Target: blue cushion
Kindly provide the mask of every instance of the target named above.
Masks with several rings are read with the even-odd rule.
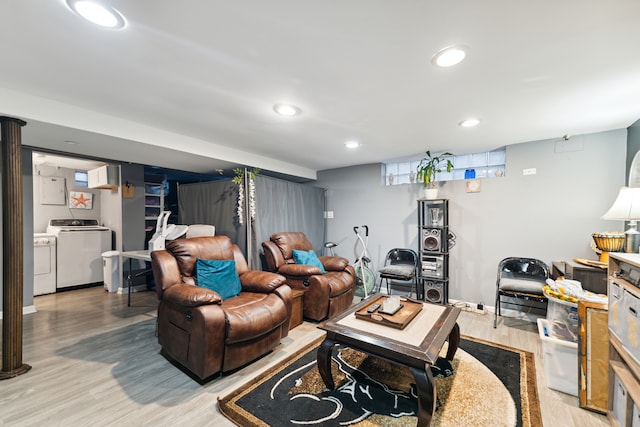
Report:
[[[306,251],[300,250],[292,250],[292,254],[295,262],[298,264],[302,264],[306,265],[315,266],[321,270],[322,274],[326,273],[324,267],[313,250]]]
[[[206,260],[197,258],[196,261],[196,277],[198,286],[205,287],[219,293],[223,300],[239,295],[241,289],[241,285],[234,260]]]

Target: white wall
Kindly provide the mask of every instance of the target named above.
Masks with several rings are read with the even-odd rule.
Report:
[[[75,169],[71,169],[44,165],[33,165],[33,205],[34,233],[45,233],[50,219],[64,219],[68,218],[91,219],[101,220],[101,208],[100,191],[109,191],[105,190],[90,189],[86,187],[77,187],[75,184]],[[41,190],[41,185],[40,176],[45,177],[61,177],[65,178],[66,185],[65,190],[65,205],[55,205],[43,204],[40,202]],[[75,191],[93,193],[92,204],[92,209],[73,209],[69,208],[69,191]]]
[[[449,181],[440,186],[440,197],[450,199],[450,228],[457,236],[456,246],[451,250],[449,295],[451,299],[485,303],[494,306],[496,269],[500,260],[509,256],[522,256],[538,258],[550,264],[553,260],[569,260],[577,257],[598,259],[590,247],[591,232],[623,229],[623,223],[599,219],[613,202],[620,186],[624,185],[627,131],[623,130],[571,137],[569,148],[574,151],[558,152],[557,140],[536,141],[508,146],[506,172],[503,178],[481,179],[481,193],[466,193],[464,181]],[[417,233],[417,199],[424,197],[419,184],[384,186],[380,164],[362,166],[321,171],[314,185],[327,188],[327,209],[334,212],[334,219],[328,219],[326,240],[338,242],[337,253],[353,261],[355,237],[352,227],[367,224],[370,228],[369,251],[374,271],[379,268],[388,250],[394,247],[418,248]],[[537,175],[523,176],[522,168],[537,168]]]

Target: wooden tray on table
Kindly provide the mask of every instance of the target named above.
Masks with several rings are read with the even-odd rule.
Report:
[[[419,314],[423,306],[421,302],[405,298],[401,298],[401,304],[400,309],[393,314],[387,314],[382,311],[384,303],[388,296],[383,295],[374,299],[368,304],[359,310],[355,312],[356,318],[380,324],[398,329],[404,329],[411,321],[415,317]],[[374,304],[380,304],[380,308],[371,314],[366,311]]]

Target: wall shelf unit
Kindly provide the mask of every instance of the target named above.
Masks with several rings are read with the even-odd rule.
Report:
[[[436,199],[432,200],[418,199],[418,211],[419,253],[421,265],[418,280],[418,297],[428,302],[444,304],[448,303],[449,261],[449,251],[452,235],[449,229],[449,220],[448,199]]]
[[[640,254],[610,253],[608,271],[609,293],[608,321],[609,343],[608,417],[612,426],[619,427],[635,426],[640,425],[640,339],[638,319],[640,308]]]
[[[158,216],[160,215],[161,211],[165,209],[165,197],[164,199],[165,187],[163,182],[145,182],[145,231],[148,233],[154,231],[156,226]]]

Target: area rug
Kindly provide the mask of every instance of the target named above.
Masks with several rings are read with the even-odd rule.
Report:
[[[333,351],[332,372],[336,386],[334,390],[327,390],[316,368],[316,350],[322,340],[318,340],[273,368],[224,397],[218,399],[218,406],[221,413],[239,426],[390,426],[416,426],[417,400],[415,396],[415,380],[408,369],[345,347],[336,346]],[[533,353],[467,337],[463,337],[453,362],[453,375],[436,378],[438,408],[432,420],[431,426],[448,427],[473,426],[516,426],[527,427],[542,426],[537,390]]]

